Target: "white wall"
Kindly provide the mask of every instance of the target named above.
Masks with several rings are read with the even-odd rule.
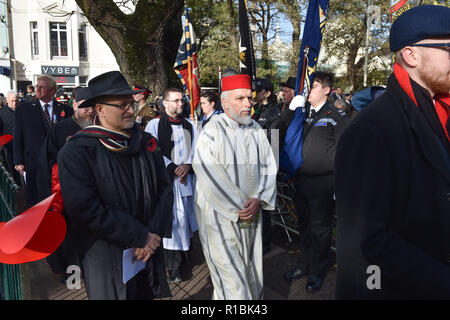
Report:
[[[11,0],[11,13],[13,52],[16,62],[17,80],[34,82],[41,73],[41,66],[62,66],[79,67],[79,76],[87,76],[88,80],[103,72],[119,69],[116,60],[111,51],[92,26],[88,24],[74,0],[65,0],[63,5],[63,0]],[[50,22],[65,22],[67,26],[68,57],[51,57],[50,50]],[[87,24],[86,33],[88,52],[87,61],[80,61],[79,57],[78,36],[78,30],[82,24]],[[38,59],[32,59],[31,48],[31,32],[30,21],[37,21],[39,37],[39,55]],[[79,77],[76,77],[76,85],[79,85]]]

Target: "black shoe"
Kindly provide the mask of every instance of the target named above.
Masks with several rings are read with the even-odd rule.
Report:
[[[263,255],[264,255],[269,252],[271,251],[271,246],[269,245],[267,246],[263,246]]]
[[[324,278],[322,277],[317,276],[313,274],[311,274],[308,279],[305,287],[306,291],[310,293],[318,292],[321,288],[323,283]]]
[[[285,280],[290,281],[295,279],[299,279],[308,274],[302,270],[298,267],[296,267],[296,268],[284,274],[284,276]]]
[[[177,284],[181,282],[182,281],[181,277],[181,273],[178,271],[172,272],[174,273],[169,272],[169,283]]]

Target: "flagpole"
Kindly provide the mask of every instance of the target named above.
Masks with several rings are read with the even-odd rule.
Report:
[[[191,48],[192,44],[190,43],[191,39],[189,31],[189,48],[186,48],[187,53],[188,71],[188,78],[189,82],[188,87],[190,102],[191,110],[191,114],[193,117],[194,113],[193,99],[192,84],[192,75],[191,56]],[[185,18],[185,38],[187,42],[186,27],[189,28],[189,20]]]
[[[297,95],[302,94],[304,88],[304,84],[306,75],[306,69],[308,64],[307,62],[308,60],[309,46],[305,46],[303,59],[302,64],[302,71],[300,81],[299,91],[295,93]]]

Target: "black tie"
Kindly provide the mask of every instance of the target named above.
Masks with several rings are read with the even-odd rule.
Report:
[[[316,111],[313,109],[311,110],[311,114],[310,118],[313,119],[314,119],[315,115],[316,115]]]
[[[48,125],[52,124],[51,123],[51,121],[48,109],[49,105],[50,104],[45,104],[44,107],[44,117]]]

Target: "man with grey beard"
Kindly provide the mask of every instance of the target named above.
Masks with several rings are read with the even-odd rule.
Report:
[[[195,194],[196,214],[200,238],[214,288],[213,300],[254,300],[263,299],[262,233],[262,209],[273,210],[275,206],[277,168],[274,156],[264,131],[250,116],[251,106],[251,81],[248,75],[235,74],[223,76],[221,102],[225,112],[212,118],[200,134],[196,144],[193,165],[197,180]]]
[[[96,113],[94,107],[90,106],[81,108],[78,107],[86,100],[92,97],[89,88],[83,87],[78,87],[73,90],[73,101],[74,115],[50,127],[47,135],[41,148],[38,164],[37,183],[40,201],[54,193],[53,187],[60,182],[57,178],[57,155],[70,137],[80,130],[88,126],[92,125]],[[78,265],[79,263],[75,259],[73,244],[70,240],[70,233],[69,233],[59,249],[47,258],[48,263],[54,272],[61,277],[61,281],[65,282],[66,276],[66,268],[70,265]]]

